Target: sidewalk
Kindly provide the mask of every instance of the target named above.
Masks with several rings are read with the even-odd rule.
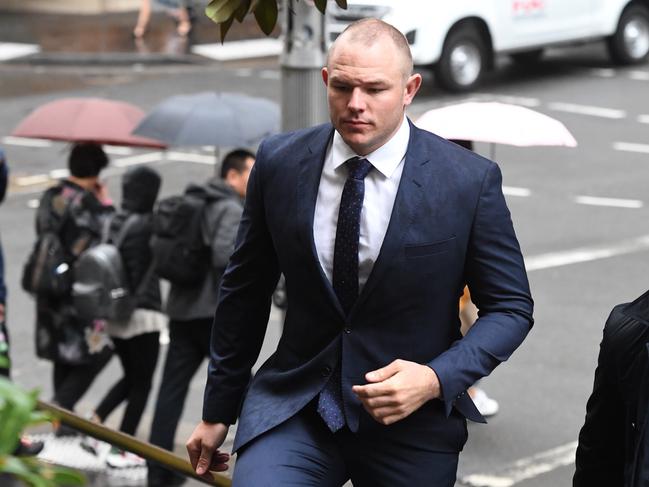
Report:
[[[177,35],[173,18],[163,11],[154,11],[147,33],[143,39],[133,39],[132,32],[137,16],[137,12],[89,15],[15,13],[0,10],[0,60],[36,64],[60,63],[65,64],[92,64],[167,63],[171,62],[184,63],[206,62],[207,58],[193,53],[192,46],[219,44],[219,27],[208,19],[202,11],[195,12],[195,21],[189,36],[184,38]],[[266,38],[255,23],[254,17],[250,16],[241,24],[235,22],[228,34],[226,44],[237,41]],[[277,37],[277,30],[272,37]]]

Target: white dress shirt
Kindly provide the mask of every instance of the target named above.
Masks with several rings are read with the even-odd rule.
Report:
[[[403,170],[410,133],[409,123],[404,116],[401,126],[391,139],[378,149],[364,157],[372,164],[373,168],[365,179],[365,192],[361,214],[359,248],[359,291],[367,281],[381,248],[387,230]],[[344,185],[349,174],[343,162],[357,155],[343,140],[336,130],[328,148],[320,180],[313,225],[314,239],[319,262],[327,278],[332,282],[335,239],[340,202]]]

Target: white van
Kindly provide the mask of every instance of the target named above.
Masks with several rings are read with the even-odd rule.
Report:
[[[434,65],[436,80],[445,88],[452,91],[467,91],[477,86],[483,73],[494,65],[494,55],[507,52],[517,63],[532,63],[540,59],[546,47],[564,44],[573,44],[606,39],[610,55],[615,62],[621,64],[639,63],[649,58],[649,0],[394,0],[347,0],[348,7],[345,11],[331,1],[328,9],[327,38],[331,43],[348,24],[361,18],[370,17],[380,18],[400,29],[410,43],[415,65]]]

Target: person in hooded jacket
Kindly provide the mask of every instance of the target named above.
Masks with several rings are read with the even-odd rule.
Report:
[[[150,438],[152,444],[173,451],[176,428],[180,419],[188,389],[192,378],[205,358],[209,357],[210,336],[214,313],[217,305],[220,280],[232,252],[241,215],[249,175],[255,160],[254,154],[246,150],[239,149],[226,154],[221,165],[220,177],[215,176],[204,185],[191,185],[186,192],[206,196],[209,202],[206,207],[202,235],[211,248],[211,269],[200,286],[187,288],[172,283],[167,303],[166,311],[169,318],[170,341],[156,403]],[[148,475],[148,486],[167,486],[182,484],[183,478],[153,462],[149,462]]]
[[[159,353],[160,331],[167,326],[166,317],[162,312],[159,280],[152,268],[153,255],[149,244],[153,228],[153,209],[161,184],[161,177],[156,170],[144,166],[129,169],[123,176],[121,209],[111,220],[108,234],[111,241],[126,227],[126,232],[119,247],[131,291],[136,297],[136,308],[128,322],[107,322],[107,329],[123,368],[124,374],[105,395],[95,410],[93,419],[102,423],[123,400],[127,403],[119,430],[134,437],[146,405],[151,387]],[[144,463],[143,459],[113,447],[107,458],[107,464],[113,468],[129,467]]]

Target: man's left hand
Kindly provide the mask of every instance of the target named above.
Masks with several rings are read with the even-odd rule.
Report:
[[[357,395],[367,412],[377,421],[382,424],[387,425],[394,423],[408,416],[428,401],[441,395],[439,380],[434,370],[430,367],[413,362],[397,359],[385,367],[367,373],[365,377],[369,384],[365,385],[356,385],[352,387],[353,392]]]

